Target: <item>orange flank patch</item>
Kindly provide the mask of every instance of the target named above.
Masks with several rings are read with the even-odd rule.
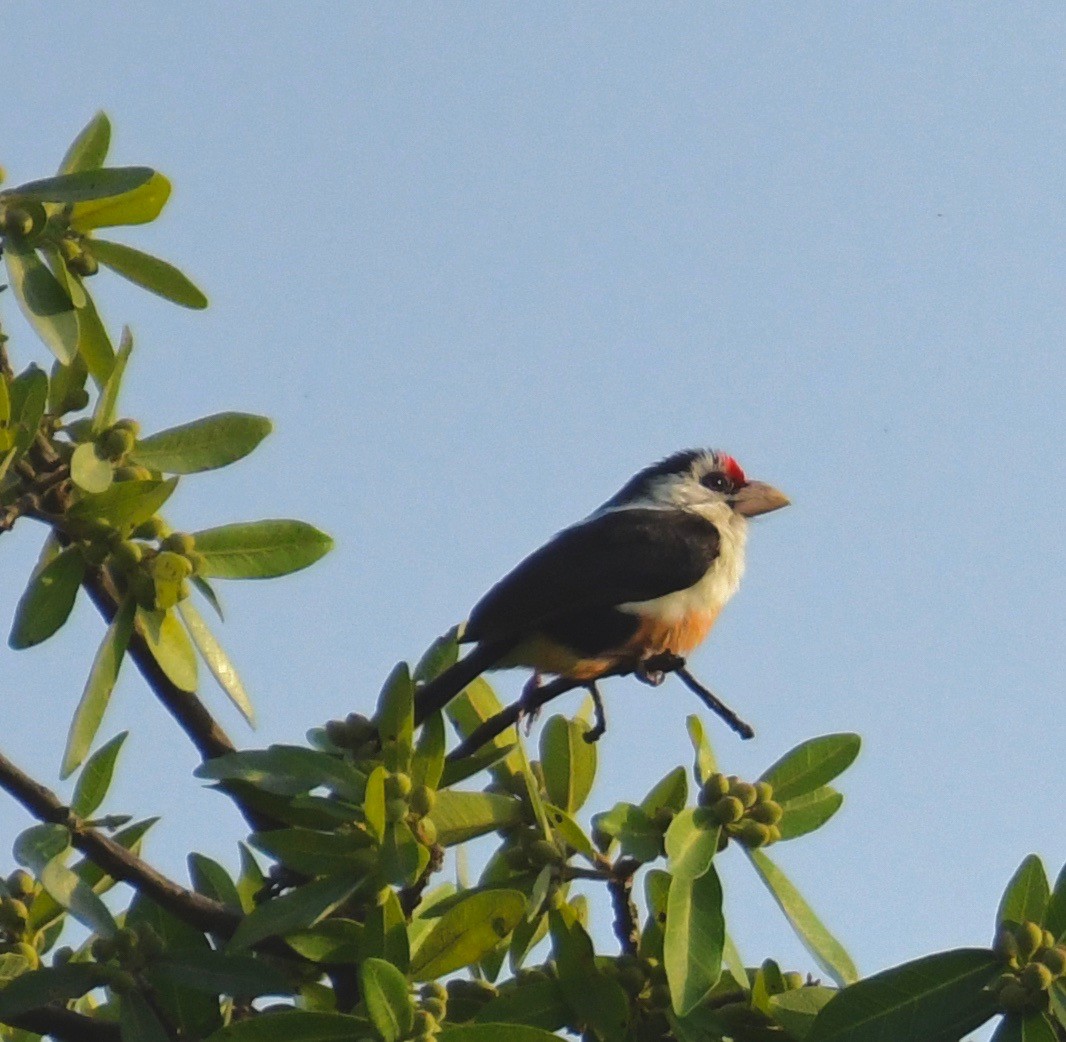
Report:
[[[686,657],[703,641],[713,626],[719,612],[715,610],[710,612],[692,612],[678,620],[667,621],[651,616],[643,617],[639,629],[629,643],[627,650],[631,653],[637,653],[642,658],[667,652]]]

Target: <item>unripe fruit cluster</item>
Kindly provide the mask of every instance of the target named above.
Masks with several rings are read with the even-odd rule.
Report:
[[[138,923],[132,926],[120,929],[111,937],[98,936],[91,942],[90,953],[95,961],[102,964],[114,962],[125,971],[137,971],[161,955],[164,950],[163,940],[149,923]]]
[[[709,810],[713,819],[722,826],[721,848],[732,838],[751,850],[774,843],[782,837],[779,823],[783,814],[782,806],[773,799],[773,786],[764,781],[752,783],[740,779],[734,775],[727,776],[717,772],[707,778],[700,790],[697,803]]]
[[[431,982],[420,988],[418,1008],[415,1013],[413,1033],[408,1036],[412,1042],[429,1042],[435,1037],[447,1013],[448,990],[438,982]]]
[[[325,726],[326,737],[336,747],[351,753],[356,759],[371,755],[377,750],[378,734],[376,727],[365,715],[357,713],[349,713],[344,720],[329,720]]]
[[[99,265],[95,257],[84,248],[83,239],[67,235],[59,241],[59,249],[69,271],[82,277],[88,277],[98,273]]]
[[[1045,1009],[1048,1001],[1047,993],[1053,983],[1066,977],[1066,944],[1057,944],[1051,932],[1030,921],[1019,924],[1003,923],[997,932],[993,947],[995,951],[1009,968],[990,986],[1004,1012],[1027,1013]]]
[[[113,570],[126,577],[137,603],[146,610],[166,610],[188,597],[191,591],[189,579],[203,569],[204,557],[196,551],[194,537],[187,533],[176,532],[162,534],[166,524],[159,518],[152,518],[133,532],[142,539],[162,538],[157,549],[132,539],[123,540],[114,545],[107,560]]]
[[[139,423],[131,419],[123,419],[118,421],[98,435],[94,441],[99,456],[114,463],[121,463],[129,453],[133,451],[140,428]],[[148,479],[152,473],[145,468],[138,468],[143,471]]]

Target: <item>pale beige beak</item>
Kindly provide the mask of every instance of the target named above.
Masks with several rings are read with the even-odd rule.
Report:
[[[790,504],[789,498],[777,489],[766,483],[758,481],[750,481],[735,494],[732,498],[733,507],[736,512],[747,517],[751,517],[777,510]]]

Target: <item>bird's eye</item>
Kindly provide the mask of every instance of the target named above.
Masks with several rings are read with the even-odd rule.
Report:
[[[736,490],[733,482],[727,475],[719,471],[705,474],[701,479],[701,484],[710,490],[720,492],[731,492]]]

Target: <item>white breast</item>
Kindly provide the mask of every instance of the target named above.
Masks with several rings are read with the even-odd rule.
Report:
[[[651,600],[624,603],[617,606],[622,611],[643,616],[652,616],[667,623],[679,622],[694,613],[716,614],[737,591],[744,571],[747,530],[747,519],[737,514],[723,502],[696,509],[716,525],[720,535],[719,553],[710,568],[701,579],[692,586]]]

